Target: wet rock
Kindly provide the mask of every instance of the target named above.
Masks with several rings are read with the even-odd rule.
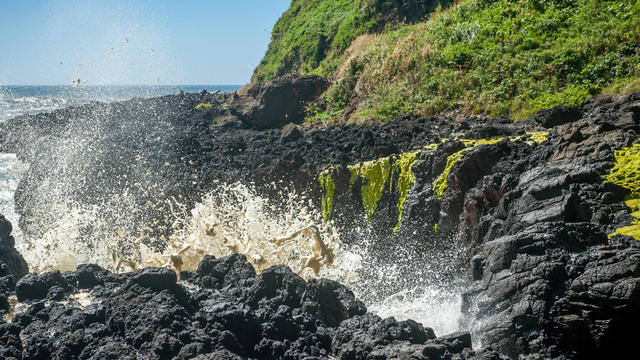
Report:
[[[28,300],[41,299],[46,297],[48,290],[47,283],[41,278],[36,274],[30,274],[25,276],[17,283],[16,288],[16,294],[19,301],[24,301]]]
[[[3,324],[0,324],[0,357],[4,359],[12,359],[10,358],[20,359],[22,356],[22,342],[20,338],[20,334],[21,328],[19,325],[11,323],[7,323]]]
[[[209,359],[280,358],[379,357],[394,354],[421,354],[421,359],[437,353],[449,359],[458,354],[465,354],[465,358],[473,358],[467,348],[468,334],[454,335],[437,339],[432,330],[410,320],[399,322],[392,318],[384,319],[366,312],[364,305],[343,285],[326,279],[315,279],[307,283],[285,266],[275,266],[256,275],[243,255],[233,255],[218,259],[207,255],[194,272],[183,272],[183,279],[192,285],[212,283],[212,287],[189,286],[188,291],[165,269],[149,268],[133,273],[115,276],[97,267],[85,265],[68,274],[67,278],[83,279],[63,290],[59,279],[65,278],[58,273],[25,276],[21,281],[21,292],[35,291],[35,283],[42,287],[41,294],[26,296],[33,299],[49,294],[47,301],[32,301],[27,310],[17,315],[13,323],[0,325],[0,355],[27,358],[106,358]],[[92,289],[88,304],[81,306],[56,294],[72,293],[101,278]]]
[[[315,315],[315,318],[319,319],[327,326],[332,327],[336,327],[344,320],[357,315],[362,315],[366,313],[366,307],[361,301],[357,300],[351,291],[343,285],[331,280],[323,279],[311,279],[307,285],[306,291],[303,297],[303,309]]]
[[[304,135],[300,128],[294,124],[288,124],[283,128],[282,133],[280,138],[280,142],[284,144],[295,141],[304,137]]]
[[[452,141],[420,154],[413,168],[416,179],[407,198],[399,242],[386,241],[398,217],[397,194],[386,186],[372,221],[372,241],[382,255],[372,261],[392,263],[397,250],[434,253],[459,239],[467,245],[458,271],[473,282],[463,298],[465,317],[463,329],[477,329],[481,342],[493,347],[473,352],[466,332],[437,338],[431,330],[415,322],[380,318],[369,313],[342,285],[326,280],[305,281],[285,266],[272,267],[257,275],[244,256],[205,257],[196,271],[183,272],[180,279],[191,284],[187,290],[170,272],[151,268],[119,276],[88,264],[69,274],[28,275],[19,283],[19,298],[32,305],[13,321],[23,338],[15,337],[16,329],[0,330],[7,354],[20,353],[29,358],[63,357],[79,352],[83,358],[171,357],[310,358],[498,358],[502,356],[541,358],[591,358],[620,357],[634,339],[639,300],[638,244],[633,239],[607,236],[633,219],[623,201],[628,191],[603,182],[603,177],[613,165],[614,151],[638,140],[640,93],[591,98],[582,109],[556,108],[538,113],[532,120],[512,125],[506,118],[472,117],[457,124],[451,118],[406,116],[382,125],[334,125],[318,127],[261,130],[235,121],[211,122],[212,113],[195,113],[190,94],[179,97],[188,105],[176,105],[174,97],[167,99],[172,115],[165,116],[174,127],[178,154],[159,147],[153,141],[138,143],[127,138],[127,148],[142,148],[141,152],[109,154],[128,158],[138,154],[152,165],[183,155],[195,165],[180,165],[162,187],[170,194],[178,188],[187,195],[211,190],[212,179],[224,181],[253,181],[267,194],[271,181],[280,180],[310,191],[310,197],[319,203],[318,172],[335,165],[335,225],[344,231],[362,214],[361,179],[348,192],[350,175],[347,165],[401,152],[414,151],[447,138],[524,135],[525,131],[541,131],[540,125],[551,127],[548,142],[527,145],[526,138],[481,146],[463,153],[450,170],[447,189],[439,199],[431,185],[447,166],[447,158],[466,146],[462,141]],[[101,110],[123,111],[114,123],[125,126],[144,111],[127,103],[102,108],[94,106],[22,118],[2,128],[38,121],[46,125],[1,146],[16,149],[21,143],[21,157],[33,163],[16,199],[29,234],[39,231],[27,228],[31,213],[29,194],[50,175],[45,164],[57,149],[43,145],[53,132],[66,128],[65,115]],[[91,289],[92,304],[82,308],[59,301],[78,289]],[[258,115],[270,89],[251,90],[246,105]],[[96,180],[102,195],[122,190],[117,185]],[[108,173],[123,170],[106,158],[97,164]],[[345,245],[358,238],[343,231]],[[102,143],[111,146],[121,140],[118,136]],[[85,192],[86,200],[96,201],[101,198]],[[157,150],[162,160],[147,156]],[[166,133],[152,126],[154,136]]]
[[[5,280],[9,287],[13,287],[16,281],[28,273],[28,265],[22,256],[15,248],[15,240],[11,234],[12,230],[12,224],[0,213],[0,267],[4,267],[0,272],[0,277],[12,277],[10,281],[9,278]],[[8,284],[14,284],[9,286]]]
[[[147,268],[132,276],[129,280],[130,284],[136,284],[158,291],[174,288],[177,282],[177,277],[175,272],[166,268]]]
[[[113,281],[114,278],[111,273],[107,271],[99,266],[95,264],[83,264],[79,265],[75,272],[75,279],[77,283],[76,286],[80,289],[90,289],[98,285],[103,285],[109,281]]]
[[[205,288],[218,289],[231,285],[235,285],[241,282],[250,281],[256,276],[255,270],[243,254],[233,254],[216,260],[212,255],[206,255],[200,263],[195,271],[182,271],[180,277],[181,279],[196,284]]]

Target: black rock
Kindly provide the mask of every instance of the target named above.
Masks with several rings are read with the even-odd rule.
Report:
[[[0,267],[3,267],[0,271],[0,277],[5,276],[11,277],[11,280],[7,279],[7,282],[13,284],[22,277],[28,273],[28,265],[22,256],[15,248],[15,242],[13,236],[11,235],[12,229],[12,224],[0,213]]]
[[[230,106],[231,113],[236,116],[244,123],[249,126],[260,129],[273,128],[279,128],[291,122],[300,123],[304,118],[304,110],[306,105],[324,92],[329,85],[329,81],[319,76],[310,75],[289,74],[267,82],[254,85],[248,90],[246,95],[234,99]]]
[[[136,284],[157,291],[176,288],[177,280],[177,276],[175,272],[166,268],[146,268],[130,277],[129,282],[131,284]]]
[[[582,117],[581,109],[576,107],[570,106],[556,106],[552,108],[539,111],[533,116],[534,120],[541,124],[544,128],[552,128],[556,126],[565,124],[573,122],[578,120]]]
[[[236,285],[241,282],[253,279],[256,274],[253,266],[249,263],[244,255],[240,254],[233,254],[216,260],[213,256],[206,255],[200,263],[196,271],[185,271],[181,272],[180,278],[206,288],[217,289],[230,285]]]

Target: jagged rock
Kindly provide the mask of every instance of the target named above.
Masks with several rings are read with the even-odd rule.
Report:
[[[16,290],[16,295],[19,301],[36,300],[42,299],[46,297],[51,289],[55,289],[56,293],[58,288],[64,291],[70,287],[59,271],[44,273],[43,275],[31,274],[26,275],[17,282],[15,292]]]
[[[254,268],[247,262],[245,255],[239,254],[234,254],[220,259],[216,259],[210,255],[206,255],[200,263],[195,271],[185,271],[181,272],[180,278],[203,287],[213,289],[219,289],[229,285],[244,281],[252,280],[256,275]]]
[[[230,105],[230,111],[244,123],[257,129],[278,128],[290,122],[298,123],[304,119],[304,107],[326,90],[329,85],[328,80],[319,76],[310,75],[289,74],[267,82],[254,85],[247,91],[247,95],[236,98]]]
[[[133,273],[116,276],[97,267],[85,265],[63,277],[59,272],[25,276],[19,286],[21,299],[35,300],[23,313],[18,313],[12,323],[0,325],[0,355],[28,358],[127,358],[192,359],[293,358],[372,357],[418,352],[425,359],[436,353],[447,359],[461,353],[471,359],[469,334],[456,334],[436,339],[432,330],[410,320],[398,322],[392,318],[384,319],[366,312],[365,308],[346,287],[330,280],[319,279],[306,282],[284,266],[274,266],[257,275],[243,255],[232,255],[218,259],[205,257],[195,272],[183,272],[183,279],[194,285],[212,283],[211,288],[190,286],[188,290],[176,281],[175,274],[166,269],[149,268]],[[96,284],[90,294],[90,303],[82,305],[70,301],[69,296],[92,282]],[[79,279],[76,283],[64,284],[64,278]],[[46,302],[36,300],[55,292]]]
[[[15,248],[15,241],[11,234],[12,230],[12,224],[0,213],[0,324],[3,322],[2,317],[5,312],[9,310],[9,296],[15,291],[16,282],[28,273],[28,265],[22,256]],[[0,349],[0,355],[3,353]]]
[[[357,315],[362,315],[366,313],[366,307],[361,301],[357,300],[350,290],[337,282],[325,279],[312,279],[309,282],[302,300],[304,310],[312,313],[326,325],[330,327],[336,327],[344,320]]]
[[[297,125],[293,124],[288,124],[282,129],[282,134],[280,138],[280,142],[284,144],[295,141],[304,137],[303,133]]]
[[[97,265],[93,264],[82,264],[77,267],[75,274],[75,280],[76,280],[78,289],[90,289],[96,286],[105,284],[105,282],[114,281],[112,274],[106,270]]]

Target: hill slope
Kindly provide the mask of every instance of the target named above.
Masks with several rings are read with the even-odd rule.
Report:
[[[526,118],[538,110],[560,104],[579,105],[591,95],[610,92],[629,92],[640,88],[640,2],[633,0],[604,1],[586,0],[471,0],[459,2],[444,10],[439,9],[424,18],[437,5],[435,1],[419,12],[412,10],[402,16],[395,12],[403,2],[363,1],[359,2],[329,1],[295,1],[274,28],[273,40],[263,61],[254,74],[254,80],[260,81],[289,72],[312,73],[334,78],[334,84],[323,101],[310,111],[309,119],[313,121],[350,120],[383,121],[405,113],[429,115],[444,111],[463,110],[467,112],[509,115],[516,119]],[[391,10],[369,5],[374,3],[394,4]]]
[[[357,36],[399,26],[400,22],[413,22],[420,19],[441,5],[450,4],[451,0],[335,0],[328,1],[320,0],[293,0],[291,5],[275,25],[272,34],[272,39],[265,57],[255,71],[252,80],[256,82],[263,82],[294,71],[325,76],[330,76],[339,65],[341,56]]]

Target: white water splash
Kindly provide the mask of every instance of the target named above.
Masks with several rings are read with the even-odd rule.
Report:
[[[380,265],[372,252],[367,229],[362,229],[359,243],[347,246],[341,243],[339,233],[328,224],[322,223],[320,214],[307,199],[293,192],[286,192],[287,200],[278,206],[258,195],[248,186],[238,183],[230,185],[220,184],[189,211],[175,201],[172,205],[175,231],[169,239],[164,239],[164,249],[159,251],[147,244],[149,227],[133,228],[137,223],[135,218],[140,206],[136,198],[124,193],[107,202],[90,207],[62,202],[48,205],[58,208],[48,213],[65,214],[51,225],[39,241],[21,249],[33,271],[72,270],[80,263],[95,263],[113,271],[129,271],[148,266],[162,266],[180,270],[195,269],[205,253],[220,257],[236,252],[244,254],[259,272],[276,264],[285,264],[305,278],[319,276],[342,282],[354,290],[357,297],[364,301],[369,310],[383,317],[394,316],[397,320],[412,319],[432,328],[439,336],[458,330],[461,316],[461,294],[464,287],[444,280],[451,269],[452,260],[460,250],[440,251],[438,263],[420,263],[424,260],[409,257],[393,265]],[[113,218],[105,222],[104,213],[120,214],[116,221],[121,227],[113,228]],[[387,254],[390,258],[407,256],[404,254]],[[398,289],[389,295],[385,289]]]
[[[145,265],[167,266],[178,270],[195,269],[205,253],[220,257],[235,253],[243,253],[258,271],[277,264],[285,264],[304,277],[308,277],[318,272],[320,268],[333,262],[335,249],[339,246],[339,235],[331,232],[329,226],[320,222],[320,215],[313,211],[310,203],[305,201],[294,192],[287,192],[287,200],[283,206],[275,206],[256,194],[252,189],[245,185],[237,183],[230,185],[220,184],[215,191],[205,196],[190,212],[189,216],[184,219],[176,217],[178,231],[170,238],[163,253],[154,253],[146,250],[141,262]]]
[[[446,248],[433,249],[432,254],[398,253],[377,253],[366,228],[361,230],[357,245],[347,246],[343,245],[337,255],[334,266],[323,269],[320,275],[340,282],[350,287],[358,298],[366,304],[368,310],[384,318],[392,316],[398,320],[412,319],[432,328],[438,336],[440,336],[459,331],[463,317],[461,312],[462,294],[466,287],[465,283],[454,278],[456,262],[465,249],[455,243]],[[409,240],[395,237],[386,240],[404,242]],[[388,258],[385,263],[380,262],[381,257]]]

